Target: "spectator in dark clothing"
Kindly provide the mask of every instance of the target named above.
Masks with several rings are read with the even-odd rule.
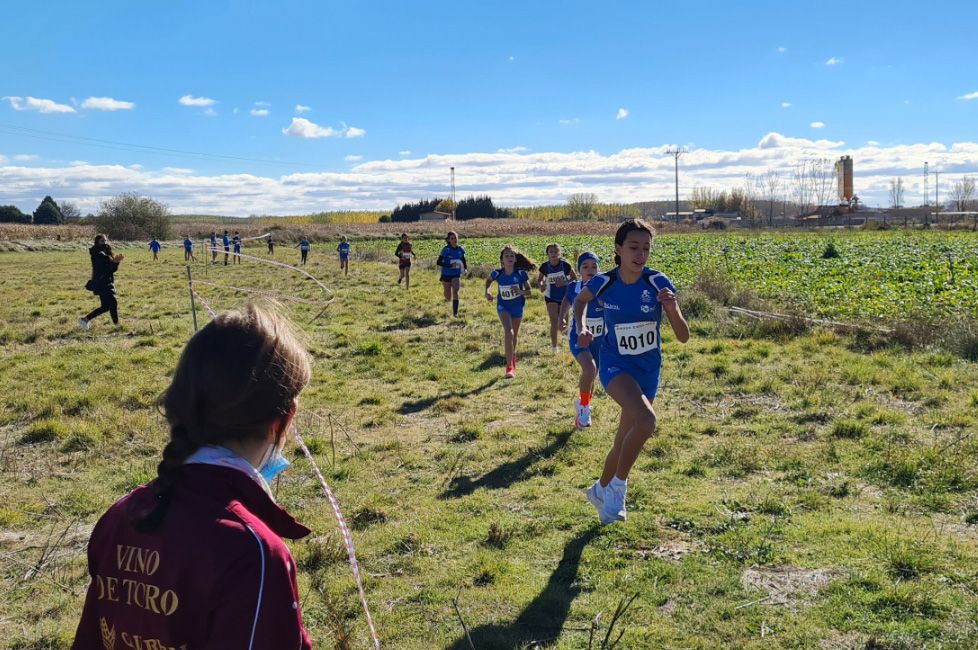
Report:
[[[114,274],[124,257],[120,254],[114,256],[105,236],[100,234],[95,237],[94,244],[89,250],[92,267],[92,276],[85,287],[99,297],[101,306],[79,320],[79,326],[86,331],[90,328],[90,321],[101,314],[108,312],[114,324],[119,324],[114,283]]]

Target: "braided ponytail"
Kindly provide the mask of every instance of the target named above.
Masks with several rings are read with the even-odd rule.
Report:
[[[192,440],[186,427],[181,424],[171,425],[171,439],[163,449],[163,458],[157,467],[157,477],[151,484],[156,500],[156,505],[148,514],[136,522],[135,527],[139,532],[150,532],[158,528],[166,514],[174,492],[176,482],[182,472],[183,465],[187,458],[197,451],[202,445]]]

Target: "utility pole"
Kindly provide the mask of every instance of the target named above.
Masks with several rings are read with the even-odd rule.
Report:
[[[924,206],[929,208],[929,169],[928,162],[925,161],[924,166]]]
[[[934,172],[935,180],[935,225],[939,227],[939,214],[940,210],[939,189],[939,177],[941,172]]]
[[[451,175],[451,192],[452,214],[451,219],[455,222],[456,212],[456,197],[455,174],[455,166],[450,167]]]
[[[674,157],[675,173],[675,219],[677,225],[680,219],[678,182],[678,158],[689,151],[685,148],[675,148],[666,152]]]

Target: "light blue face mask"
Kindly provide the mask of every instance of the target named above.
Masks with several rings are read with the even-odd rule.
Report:
[[[281,449],[275,445],[270,455],[261,465],[258,470],[267,483],[271,483],[274,479],[290,465],[290,461],[284,456]]]

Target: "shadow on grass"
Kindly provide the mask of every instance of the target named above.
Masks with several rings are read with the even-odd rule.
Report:
[[[476,369],[483,371],[495,368],[502,368],[506,365],[506,360],[503,354],[498,352],[493,352],[484,359]],[[539,356],[537,352],[532,350],[518,351],[517,355],[519,359],[527,359],[533,357]]]
[[[385,332],[425,328],[438,324],[438,319],[426,314],[412,317],[406,317],[394,323],[389,324],[383,328]]]
[[[404,402],[401,407],[397,410],[398,414],[405,415],[419,412],[429,408],[439,401],[452,398],[465,398],[474,395],[478,395],[498,382],[499,378],[497,377],[478,387],[465,391],[457,391],[418,400]]]
[[[562,557],[543,590],[527,605],[511,624],[486,624],[470,630],[473,645],[480,650],[521,648],[526,647],[542,647],[555,642],[566,621],[571,605],[581,590],[576,584],[578,569],[584,547],[599,533],[596,525],[589,529],[578,533],[565,545]],[[464,635],[451,646],[451,650],[469,650],[469,643]]]
[[[493,490],[506,488],[519,481],[526,480],[532,476],[532,467],[539,462],[548,460],[557,454],[566,444],[575,429],[571,429],[557,435],[549,444],[542,448],[532,449],[520,458],[506,463],[474,480],[466,475],[453,478],[449,488],[438,497],[442,499],[459,498],[468,495],[480,488]]]

